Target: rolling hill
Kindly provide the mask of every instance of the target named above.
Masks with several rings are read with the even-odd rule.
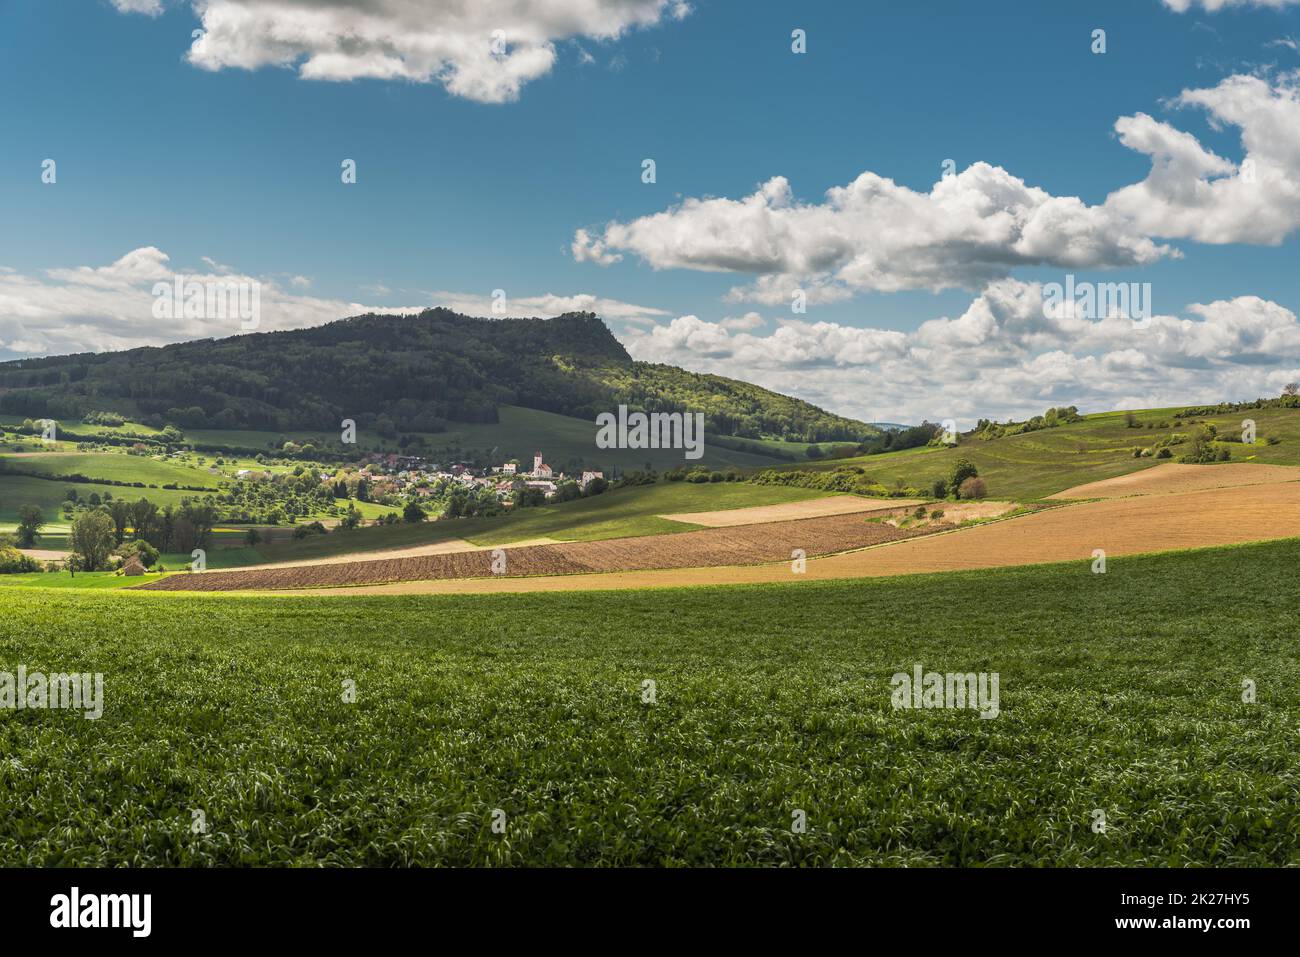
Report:
[[[870,426],[743,382],[634,360],[594,313],[571,313],[551,319],[477,319],[436,308],[417,315],[364,315],[302,330],[253,334],[100,354],[89,353],[0,363],[0,414],[75,420],[93,412],[114,412],[157,429],[169,423],[190,430],[280,431],[310,429],[336,433],[345,417],[386,437],[408,432],[443,433],[464,425],[498,424],[503,406],[514,406],[594,422],[595,416],[624,404],[634,410],[704,412],[707,432],[736,439],[803,442],[858,441],[878,432]]]
[[[964,433],[955,446],[923,446],[902,451],[802,464],[780,470],[823,474],[840,470],[859,470],[873,482],[891,488],[900,484],[928,490],[935,480],[948,478],[958,460],[965,459],[975,465],[991,497],[1033,502],[1069,488],[1150,468],[1164,461],[1175,461],[1189,448],[1190,436],[1206,424],[1215,426],[1229,461],[1300,466],[1300,409],[1283,407],[1212,410],[1177,408],[1098,413],[1057,427],[986,439],[975,433]],[[1256,422],[1259,441],[1249,446],[1238,441],[1245,419]],[[1170,459],[1134,455],[1134,450],[1151,450],[1163,441],[1170,443]]]

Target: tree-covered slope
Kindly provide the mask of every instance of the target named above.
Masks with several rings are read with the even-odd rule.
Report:
[[[588,419],[624,403],[635,409],[705,412],[710,433],[751,437],[776,436],[808,441],[857,440],[875,431],[862,423],[830,414],[809,404],[738,381],[633,361],[597,315],[572,312],[552,319],[478,319],[435,308],[416,315],[355,317],[308,329],[247,335],[100,354],[89,353],[0,363],[0,413],[72,419],[93,411],[116,411],[153,425],[173,424],[190,429],[336,429],[344,417],[383,431],[442,431],[448,422],[494,423],[503,403]]]

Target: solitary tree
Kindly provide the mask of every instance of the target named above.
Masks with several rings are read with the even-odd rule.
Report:
[[[72,525],[70,540],[73,552],[80,558],[81,569],[88,571],[93,571],[103,567],[115,545],[113,520],[100,510],[84,512],[75,519]]]
[[[44,525],[45,521],[42,510],[37,505],[25,505],[19,509],[19,520],[16,532],[18,546],[22,548],[29,548],[33,547],[41,529]]]
[[[347,510],[343,515],[340,521],[340,528],[347,530],[351,530],[356,528],[360,525],[362,518],[360,511],[356,508],[355,504],[350,502]]]

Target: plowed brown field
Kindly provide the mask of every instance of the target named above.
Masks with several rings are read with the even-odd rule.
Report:
[[[809,560],[805,574],[795,576],[788,562],[760,566],[701,568],[511,579],[412,582],[348,590],[350,594],[514,592],[541,590],[594,590],[781,582],[803,579],[838,579],[977,569],[1076,560],[1085,571],[1091,566],[1093,549],[1104,549],[1109,557],[1300,536],[1300,483],[1250,486],[1072,504],[1000,522],[963,528],[944,534],[912,538],[879,547]]]
[[[1047,497],[1056,500],[1071,499],[1115,498],[1139,495],[1165,494],[1250,485],[1292,482],[1300,480],[1300,468],[1249,463],[1233,463],[1206,465],[1167,463],[1136,472],[1074,487]]]
[[[139,585],[141,590],[224,591],[346,586],[408,581],[555,575],[789,562],[794,549],[802,549],[806,556],[824,555],[912,537],[954,527],[943,522],[920,529],[897,528],[887,524],[870,522],[860,515],[844,515],[618,539],[504,548],[506,563],[504,575],[492,575],[494,550],[436,554],[334,564],[284,566],[176,575]],[[905,507],[875,514],[905,514]]]
[[[779,504],[700,512],[665,514],[657,517],[673,521],[710,527],[728,527],[845,514],[875,512],[892,512],[901,507],[914,507],[928,500],[896,499],[885,500],[865,498],[853,495],[839,495]]]

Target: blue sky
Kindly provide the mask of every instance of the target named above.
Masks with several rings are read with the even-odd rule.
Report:
[[[0,358],[228,334],[224,329],[160,328],[147,312],[134,322],[128,305],[76,294],[80,267],[99,269],[96,289],[120,281],[107,268],[136,249],[160,250],[170,271],[252,275],[283,290],[282,325],[332,320],[331,307],[471,305],[502,288],[522,312],[548,294],[628,305],[602,312],[636,355],[750,379],[865,417],[1020,413],[1061,398],[1096,408],[1127,400],[1203,401],[1229,390],[1266,391],[1300,367],[1283,319],[1210,318],[1188,308],[1252,297],[1293,313],[1300,308],[1296,231],[1281,221],[1258,235],[1227,223],[1205,241],[1174,212],[1126,214],[1124,231],[1170,250],[1148,256],[1011,255],[1001,276],[964,266],[950,237],[932,246],[942,275],[847,279],[755,265],[745,235],[722,219],[672,216],[685,200],[713,197],[739,202],[775,176],[788,181],[787,205],[822,205],[825,192],[869,172],[923,197],[936,185],[943,161],[986,164],[1047,193],[1101,209],[1112,192],[1147,178],[1153,158],[1120,142],[1115,121],[1143,113],[1235,165],[1244,158],[1243,129],[1204,106],[1171,104],[1184,90],[1214,90],[1232,76],[1258,79],[1285,121],[1299,61],[1300,5],[1209,1],[806,3],[631,0],[643,20],[590,25],[602,0],[545,0],[525,43],[549,49],[550,64],[510,90],[490,76],[468,92],[447,81],[448,59],[401,67],[409,75],[378,79],[365,52],[341,64],[328,30],[297,53],[254,49],[269,31],[239,24],[252,0],[213,0],[206,6],[178,0],[7,0],[0,8],[0,79],[5,93],[0,151],[0,268]],[[1140,377],[1066,369],[1059,384],[1031,370],[1052,343],[1015,340],[1006,316],[973,361],[995,378],[1014,366],[1024,379],[984,390],[923,356],[924,342],[854,338],[851,329],[914,336],[924,323],[968,315],[990,281],[1052,282],[1070,271],[1082,280],[1152,282],[1154,310],[1181,323],[1268,324],[1278,361],[1245,363],[1242,343],[1220,354],[1164,342],[1149,348],[1098,334],[1089,350],[1062,350],[1079,361],[1135,350],[1149,360]],[[386,17],[400,37],[413,0],[357,0],[336,5]],[[619,259],[604,266],[573,251],[577,229],[608,242]],[[785,292],[803,283],[829,290],[803,314],[792,314]],[[727,231],[690,255],[668,248],[684,230]],[[1275,186],[1288,203],[1300,175],[1284,142]],[[917,226],[906,218],[869,221],[868,233],[906,235]],[[745,296],[767,271],[783,295]],[[333,75],[319,80],[300,75],[315,52]],[[217,40],[193,55],[191,31],[204,27]],[[340,162],[357,160],[357,184],[340,183]],[[41,183],[41,160],[57,160],[57,184]],[[791,52],[791,30],[806,30],[807,53]],[[641,182],[642,159],[655,159],[657,183]],[[1091,52],[1093,29],[1106,29],[1106,53]],[[289,18],[325,4],[291,0]],[[765,263],[785,232],[762,237]],[[607,225],[638,226],[618,245]],[[450,57],[464,76],[482,65]],[[778,250],[781,261],[806,258],[803,250]],[[301,37],[320,21],[291,23]],[[891,246],[872,255],[907,257]]]

